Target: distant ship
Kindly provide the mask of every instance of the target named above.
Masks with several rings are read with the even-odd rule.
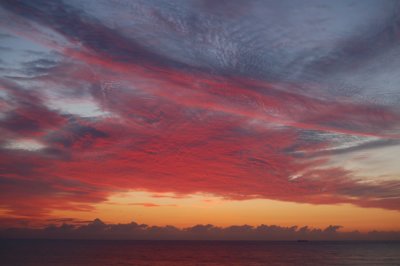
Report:
[[[297,240],[297,242],[302,243],[309,242],[309,240],[308,240],[301,239]]]

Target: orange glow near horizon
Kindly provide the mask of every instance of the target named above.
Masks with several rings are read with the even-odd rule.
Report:
[[[246,200],[228,200],[208,195],[196,194],[179,197],[168,193],[163,194],[137,191],[132,191],[113,195],[105,202],[95,205],[95,209],[91,212],[67,211],[53,211],[51,216],[60,217],[74,217],[84,220],[91,220],[98,218],[108,223],[127,223],[132,221],[159,226],[171,225],[182,228],[200,224],[211,224],[224,227],[234,225],[241,225],[246,224],[256,226],[261,224],[285,226],[307,226],[317,228],[324,228],[330,225],[343,225],[342,231],[350,231],[357,230],[363,232],[374,230],[390,231],[395,230],[400,230],[400,212],[376,208],[363,208],[348,204],[324,205],[317,205],[260,199]]]

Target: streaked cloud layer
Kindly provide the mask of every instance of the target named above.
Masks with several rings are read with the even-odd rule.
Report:
[[[178,196],[203,193],[232,200],[260,198],[301,203],[322,204],[348,203],[363,207],[373,207],[398,211],[400,204],[400,170],[397,157],[400,153],[400,74],[400,7],[398,1],[303,1],[296,5],[291,1],[223,1],[62,1],[5,1],[0,7],[0,75],[0,146],[0,202],[6,216],[27,217],[45,217],[55,210],[90,211],[93,206],[122,191],[137,190],[155,193],[172,193]],[[140,206],[157,207],[148,202],[137,202]]]

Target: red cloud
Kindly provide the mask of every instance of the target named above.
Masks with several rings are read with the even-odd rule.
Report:
[[[392,132],[399,126],[400,116],[393,109],[350,102],[344,102],[283,90],[279,83],[252,80],[241,77],[217,75],[200,69],[182,66],[151,53],[137,51],[132,52],[129,40],[99,26],[87,24],[82,20],[77,24],[94,30],[95,39],[104,36],[105,44],[114,43],[109,51],[100,43],[92,42],[84,36],[75,36],[82,41],[79,51],[49,44],[63,54],[64,61],[60,63],[61,67],[49,70],[49,75],[21,82],[23,89],[8,81],[3,82],[10,108],[0,122],[2,139],[18,140],[21,136],[35,138],[47,147],[38,151],[1,149],[1,205],[15,214],[28,216],[43,215],[54,209],[89,209],[93,203],[104,201],[112,192],[130,189],[186,194],[204,192],[232,199],[262,198],[318,204],[327,203],[353,203],[361,206],[399,209],[399,200],[395,197],[400,191],[398,182],[377,182],[373,184],[362,183],[354,173],[338,168],[324,168],[326,160],[305,158],[332,144],[327,140],[304,138],[310,131],[399,139],[399,135]],[[47,106],[44,90],[28,90],[32,84],[46,86],[46,90],[53,89],[64,96],[89,94],[110,116],[87,118],[64,114]],[[64,23],[53,28],[73,44],[74,40],[63,27]],[[119,50],[133,53],[131,57],[122,55]],[[51,18],[45,17],[39,23],[50,22]],[[139,203],[150,208],[149,203]],[[285,84],[294,88],[297,84]],[[111,82],[104,87],[104,81]]]

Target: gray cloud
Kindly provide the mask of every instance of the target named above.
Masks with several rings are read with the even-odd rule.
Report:
[[[181,229],[171,226],[152,226],[133,222],[125,224],[107,224],[98,219],[85,223],[68,219],[60,219],[51,222],[63,223],[59,225],[49,225],[41,229],[35,229],[24,226],[17,228],[6,228],[0,229],[0,238],[34,238],[57,239],[120,239],[143,240],[297,240],[301,239],[314,240],[400,240],[400,232],[380,231],[374,231],[363,233],[357,231],[347,232],[338,231],[343,227],[336,225],[331,225],[323,229],[293,226],[289,227],[285,227],[274,225],[264,225],[255,226],[243,225],[223,227],[218,227],[210,224],[206,225],[197,225]]]

